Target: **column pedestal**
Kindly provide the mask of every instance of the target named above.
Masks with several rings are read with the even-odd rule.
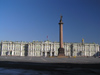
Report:
[[[64,52],[64,48],[59,48],[58,51],[58,56],[65,56]]]

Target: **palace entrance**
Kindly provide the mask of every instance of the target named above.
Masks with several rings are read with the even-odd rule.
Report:
[[[54,52],[52,52],[52,56],[54,56]]]
[[[47,52],[47,57],[49,57],[50,56],[50,52]]]
[[[10,56],[12,56],[12,51],[10,51]]]
[[[45,56],[45,52],[43,52],[43,56]]]

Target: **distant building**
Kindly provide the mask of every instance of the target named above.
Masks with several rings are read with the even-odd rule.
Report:
[[[49,56],[58,56],[58,54],[59,42],[55,42],[45,41],[44,42],[40,41],[26,42],[16,42],[6,41],[2,41],[0,44],[0,55],[3,56],[46,56],[44,57]],[[94,56],[98,56],[100,55],[99,48],[99,44],[91,43],[92,44],[88,43],[84,43],[84,39],[82,39],[82,43],[63,43],[64,48],[65,56],[92,56],[96,55]]]

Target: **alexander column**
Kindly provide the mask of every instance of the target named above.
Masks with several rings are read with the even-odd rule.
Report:
[[[64,52],[63,43],[63,27],[62,16],[60,17],[59,28],[59,36],[60,48],[58,50],[58,56],[65,56]]]

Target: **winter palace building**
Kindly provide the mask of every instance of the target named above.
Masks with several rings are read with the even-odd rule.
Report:
[[[3,56],[46,56],[44,57],[51,56],[58,56],[58,54],[59,42],[51,42],[47,40],[47,41],[42,42],[42,41],[25,42],[20,42],[4,41],[0,42],[0,55]],[[95,56],[100,56],[99,48],[99,44],[89,43],[84,43],[83,39],[82,42],[83,43],[63,43],[64,50],[65,56],[92,56],[97,55]]]

